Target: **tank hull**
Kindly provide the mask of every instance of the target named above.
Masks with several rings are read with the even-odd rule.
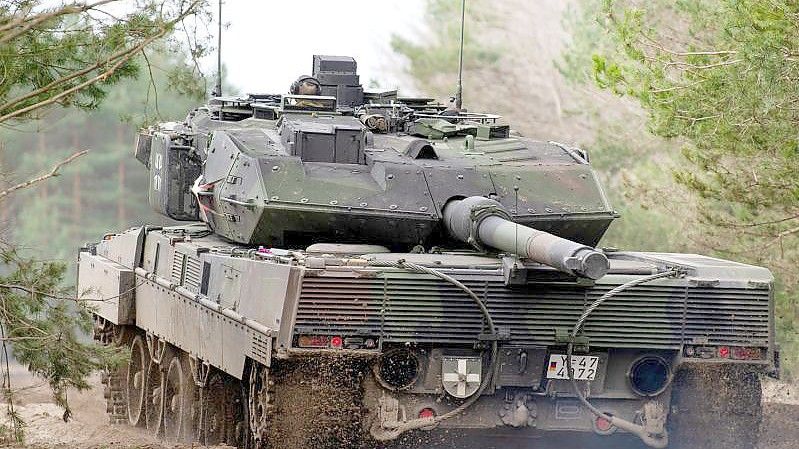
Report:
[[[175,438],[194,441],[209,437],[208,429],[221,429],[210,438],[243,446],[248,439],[263,444],[285,435],[299,448],[313,440],[317,447],[336,447],[349,438],[365,442],[400,438],[388,432],[398,417],[426,413],[443,416],[463,403],[441,381],[459,360],[474,362],[474,372],[485,379],[490,366],[497,366],[489,387],[467,410],[428,428],[410,431],[413,436],[433,431],[469,430],[498,443],[512,437],[535,438],[543,431],[582,433],[606,441],[592,414],[578,403],[567,380],[552,373],[565,350],[565,333],[590,301],[612,288],[664,266],[682,265],[687,274],[685,278],[661,280],[629,291],[600,308],[586,326],[581,356],[596,361],[589,397],[596,406],[632,420],[653,403],[670,404],[672,393],[671,377],[654,395],[642,395],[630,381],[630,369],[643,358],[663,360],[671,374],[700,367],[740,367],[754,373],[773,370],[775,356],[770,273],[763,269],[695,255],[628,253],[609,253],[610,273],[596,282],[551,277],[554,270],[541,265],[516,266],[527,271],[524,282],[514,282],[503,260],[474,253],[426,254],[319,254],[233,245],[206,232],[201,225],[161,229],[134,229],[109,238],[80,254],[79,290],[102,302],[96,313],[98,338],[129,346],[137,334],[146,342],[151,363],[148,377],[155,386],[182,379],[216,379],[215,388],[230,389],[233,402],[186,400],[182,426],[151,413]],[[437,277],[385,265],[400,261],[433,267],[457,279],[481,297],[499,329],[499,359],[490,361],[482,314],[463,292]],[[332,419],[322,437],[310,430],[281,428],[309,413],[327,413]],[[414,366],[412,374],[385,368],[386,360],[400,360],[403,367]],[[214,426],[197,421],[202,406],[213,411]],[[319,375],[318,386],[306,390],[302,380]],[[302,394],[315,390],[326,399],[312,400]],[[110,376],[117,392],[124,377]]]

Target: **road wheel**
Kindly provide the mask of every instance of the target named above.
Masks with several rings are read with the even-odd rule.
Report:
[[[194,441],[195,395],[195,386],[189,366],[179,354],[170,359],[164,378],[163,413],[163,419],[164,439],[169,442],[190,442]]]
[[[681,371],[675,379],[673,388],[671,413],[669,421],[671,448],[688,449],[754,449],[757,445],[760,425],[762,420],[762,394],[760,380],[757,374],[735,368],[723,367],[703,367],[694,369]]]
[[[130,347],[130,360],[126,372],[126,390],[128,419],[130,424],[134,426],[143,426],[146,420],[144,417],[145,391],[147,371],[150,364],[150,357],[147,351],[146,345],[140,334],[134,337]]]
[[[160,364],[151,361],[148,366],[145,384],[145,426],[150,434],[157,437],[160,436],[162,430],[161,426],[163,419],[163,392],[164,374]]]

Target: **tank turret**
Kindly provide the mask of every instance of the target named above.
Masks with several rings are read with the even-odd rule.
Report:
[[[471,245],[487,251],[514,253],[573,275],[598,278],[608,269],[603,255],[593,249],[615,216],[584,152],[558,143],[533,141],[516,134],[495,115],[455,111],[426,98],[398,98],[396,91],[362,93],[353,58],[314,56],[313,75],[300,77],[289,94],[218,98],[190,113],[183,124],[154,127],[141,135],[136,156],[151,169],[150,202],[160,212],[176,220],[204,220],[219,236],[245,244],[300,248],[319,242],[380,244],[401,252],[416,247]],[[475,208],[480,210],[478,223],[474,221]],[[301,91],[301,84],[313,87]]]

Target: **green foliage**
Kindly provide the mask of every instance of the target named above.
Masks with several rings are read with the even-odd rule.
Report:
[[[799,159],[796,130],[799,112],[794,106],[799,99],[799,66],[791,51],[799,46],[799,31],[793,18],[799,8],[794,2],[773,2],[767,6],[757,1],[680,2],[660,9],[647,2],[646,9],[608,1],[603,11],[608,18],[606,23],[618,45],[616,54],[594,56],[594,68],[601,85],[635,97],[649,114],[652,132],[665,137],[679,137],[685,144],[683,153],[690,166],[676,172],[676,179],[715,206],[705,216],[712,224],[730,227],[780,219],[786,222],[761,233],[764,238],[792,229],[798,217],[799,179],[794,175]],[[657,29],[650,19],[651,14],[662,16],[665,10],[684,24],[683,30]]]
[[[768,265],[780,279],[776,293],[778,329],[786,354],[797,354],[797,299],[799,248],[799,178],[794,174],[799,164],[799,140],[797,134],[799,91],[799,28],[795,27],[799,8],[796,2],[743,0],[665,1],[604,0],[583,2],[585,15],[578,20],[572,50],[565,61],[566,73],[576,74],[579,63],[591,68],[590,77],[597,86],[635,101],[646,111],[649,132],[666,140],[662,148],[681,146],[681,154],[672,156],[673,190],[683,190],[700,223],[692,223],[685,236],[697,236],[696,242],[707,250],[732,258]],[[796,371],[798,359],[789,355],[786,365]]]
[[[21,257],[14,247],[5,246],[0,249],[0,261],[9,273],[0,277],[0,313],[3,317],[1,332],[3,340],[12,344],[14,357],[33,373],[47,380],[53,391],[57,404],[65,408],[65,418],[71,414],[66,398],[67,388],[85,389],[89,387],[86,378],[93,372],[121,360],[115,349],[86,342],[85,335],[91,331],[90,307],[73,299],[70,289],[62,286],[65,265],[61,262],[43,261]]]
[[[147,185],[145,175],[129,167],[134,125],[149,122],[164,112],[172,116],[185,112],[187,96],[202,96],[205,87],[195,66],[186,64],[184,53],[165,37],[190,16],[197,20],[183,29],[192,46],[191,55],[199,58],[205,51],[195,29],[208,17],[201,14],[202,0],[137,1],[112,12],[100,10],[103,5],[120,1],[108,0],[85,3],[64,3],[39,0],[9,0],[0,5],[0,123],[6,128],[1,135],[0,170],[6,178],[0,188],[0,220],[11,229],[0,249],[0,363],[9,422],[0,432],[21,441],[24,424],[14,410],[12,385],[8,367],[11,355],[34,374],[48,381],[57,404],[63,406],[65,421],[71,413],[67,400],[67,389],[88,389],[87,378],[94,371],[120,363],[121,355],[113,349],[95,345],[86,336],[92,331],[91,304],[83,301],[65,282],[68,267],[61,260],[72,260],[80,241],[94,240],[105,231],[146,218],[143,202],[128,200]],[[62,182],[34,184],[37,188],[8,189],[13,183],[33,179],[77,151],[91,146],[97,149],[84,159],[85,164],[67,166],[58,172]],[[66,110],[79,111],[66,116]]]
[[[0,3],[0,70],[3,74],[3,80],[0,84],[0,122],[40,118],[42,110],[55,106],[94,109],[107,97],[110,87],[123,80],[138,76],[143,68],[134,57],[155,40],[164,37],[189,15],[195,15],[203,2],[185,2],[181,0],[169,0],[165,2],[143,1],[132,7],[125,7],[126,13],[104,11],[101,6],[55,2],[18,0]],[[204,52],[204,47],[198,45],[194,55],[200,58]],[[179,74],[183,77],[198,75],[194,72]],[[120,0],[112,0],[104,3],[114,3]]]

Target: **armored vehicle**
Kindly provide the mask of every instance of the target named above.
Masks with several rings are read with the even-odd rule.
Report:
[[[450,108],[427,98],[401,98],[396,91],[367,92],[361,87],[354,58],[314,55],[312,76],[300,77],[289,94],[216,97],[178,123],[163,123],[140,132],[134,155],[150,170],[149,203],[160,213],[183,224],[166,227],[145,226],[106,236],[79,252],[79,290],[97,301],[95,338],[122,347],[131,355],[128,364],[107,374],[108,411],[113,421],[144,427],[168,440],[286,448],[374,447],[419,440],[451,446],[450,437],[484,438],[479,447],[496,447],[553,431],[567,431],[599,440],[593,447],[614,447],[618,435],[655,448],[752,448],[760,419],[760,376],[777,372],[771,275],[766,269],[694,254],[630,252],[595,248],[616,216],[584,150],[554,142],[538,142],[522,137],[495,115]]]

